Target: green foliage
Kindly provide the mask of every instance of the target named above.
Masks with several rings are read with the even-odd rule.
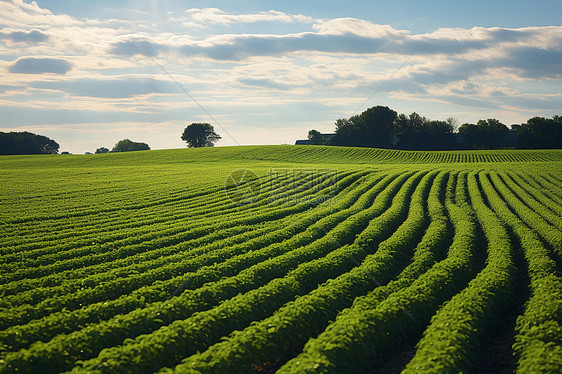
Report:
[[[468,145],[473,148],[487,149],[498,148],[502,141],[502,137],[506,136],[509,131],[506,126],[495,119],[489,119],[487,120],[479,120],[476,125],[465,123],[459,128],[459,132],[465,139]]]
[[[134,153],[111,153],[103,157],[3,156],[1,160],[0,269],[0,372],[203,372],[278,371],[282,373],[380,371],[400,353],[416,345],[413,359],[402,368],[407,372],[471,372],[477,370],[477,360],[489,347],[488,335],[506,313],[522,310],[507,329],[515,338],[503,347],[512,359],[505,369],[521,372],[561,372],[562,281],[560,277],[562,195],[560,191],[562,150],[520,151],[413,152],[364,148],[313,146],[258,146],[191,149]],[[241,168],[249,168],[254,174],[252,194],[232,200],[234,185],[224,185],[228,174]]]
[[[197,148],[202,147],[213,147],[215,142],[221,139],[221,136],[215,133],[213,126],[207,123],[192,123],[191,125],[187,126],[184,130],[182,134],[181,139],[187,143],[188,147],[193,147]]]
[[[0,132],[0,155],[36,154],[57,154],[59,149],[59,144],[47,137],[27,132],[10,132],[8,133]]]
[[[446,149],[451,147],[451,135],[453,131],[453,120],[443,121],[430,120],[421,116],[414,112],[408,117],[401,113],[394,122],[393,134],[395,139],[395,147],[402,149],[419,150],[431,150]]]
[[[530,119],[525,123],[519,126],[517,134],[520,148],[558,148],[562,147],[562,117],[558,116],[555,116],[551,119],[540,117],[534,117]]]
[[[324,144],[326,140],[322,134],[319,131],[315,130],[310,130],[308,134],[308,138],[310,142],[310,144],[315,145],[320,145]]]
[[[120,141],[115,145],[111,151],[112,152],[124,152],[135,151],[150,150],[150,148],[147,143],[134,142],[128,139],[125,139]],[[102,153],[106,153],[104,152],[99,152]],[[96,153],[98,153],[97,150]]]
[[[95,154],[98,154],[109,153],[109,149],[104,147],[101,147],[96,149]]]
[[[396,112],[387,107],[377,106],[368,109],[360,114],[347,119],[341,119],[336,122],[336,134],[330,142],[335,145],[354,146],[369,147],[380,147],[385,148],[390,146],[392,141],[393,123],[397,116]]]

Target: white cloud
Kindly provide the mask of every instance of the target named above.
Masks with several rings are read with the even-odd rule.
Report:
[[[22,0],[13,0],[9,1],[2,1],[2,7],[0,7],[0,24],[13,27],[27,27],[28,25],[43,26],[51,26],[62,27],[82,24],[82,22],[75,18],[64,14],[60,15],[56,15],[47,9],[40,8],[36,2],[26,3]]]
[[[389,25],[383,25],[377,24],[364,20],[353,18],[336,18],[338,19],[324,20],[319,20],[312,27],[321,34],[334,35],[352,34],[372,39],[402,37],[408,35],[410,32],[403,30],[397,30]]]
[[[217,8],[206,8],[202,9],[196,8],[191,8],[184,13],[187,15],[179,20],[184,22],[184,26],[193,27],[193,26],[210,24],[229,25],[244,23],[269,22],[292,23],[296,22],[303,23],[312,23],[314,18],[301,15],[291,15],[283,12],[272,10],[251,14],[229,14]]]
[[[372,94],[378,92],[367,105],[388,105],[399,111],[415,110],[433,118],[431,110],[467,115],[462,121],[497,110],[512,120],[541,108],[548,114],[561,107],[560,85],[562,68],[562,27],[490,28],[441,28],[428,33],[414,33],[356,18],[317,19],[272,10],[235,14],[212,8],[187,10],[172,26],[167,22],[164,28],[147,13],[134,20],[104,19],[79,19],[21,1],[1,2],[0,15],[0,72],[0,104],[6,126],[16,124],[53,127],[63,124],[72,132],[72,123],[89,132],[86,122],[99,129],[120,128],[141,132],[152,125],[176,127],[187,121],[210,121],[200,107],[173,82],[157,61],[207,110],[225,126],[234,127],[241,143],[289,142],[305,136],[308,128],[331,131],[335,119],[348,116]],[[228,33],[218,33],[215,26],[229,26]],[[276,31],[269,34],[248,32],[255,29]],[[25,74],[15,72],[30,61]],[[173,143],[148,141],[166,148]]]

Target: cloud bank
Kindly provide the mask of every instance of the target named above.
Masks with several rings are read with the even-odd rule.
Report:
[[[225,126],[241,127],[240,134],[267,128],[270,134],[276,129],[301,128],[300,138],[311,128],[331,132],[334,119],[351,116],[360,106],[387,105],[400,112],[418,111],[429,117],[439,119],[456,116],[462,121],[473,121],[491,115],[514,123],[535,115],[555,115],[562,106],[562,26],[441,28],[419,32],[352,17],[319,18],[269,9],[235,13],[216,8],[179,9],[164,16],[127,9],[108,10],[106,18],[77,17],[43,8],[34,2],[0,0],[0,102],[5,124],[35,124],[49,128],[78,126],[82,132],[125,127],[124,122],[140,130],[149,123],[174,123],[181,128],[186,121],[209,122],[208,112]],[[166,144],[181,146],[179,138]],[[130,15],[125,19],[115,19],[119,15]],[[178,129],[166,128],[171,133]]]
[[[205,58],[217,61],[243,62],[255,57],[276,57],[301,54],[353,55],[371,57],[407,56],[417,59],[446,58],[458,66],[460,71],[480,72],[484,69],[500,68],[511,69],[522,77],[538,79],[560,77],[562,48],[562,27],[536,27],[520,29],[490,28],[477,27],[469,30],[459,29],[440,29],[428,34],[412,34],[403,30],[397,30],[387,25],[378,25],[362,20],[343,18],[314,24],[316,31],[282,35],[245,34],[235,35],[231,34],[215,36],[182,44],[167,42],[157,35],[142,38],[132,37],[110,44],[109,53],[119,56],[146,56],[151,57],[164,56],[170,53],[178,53],[187,58]]]

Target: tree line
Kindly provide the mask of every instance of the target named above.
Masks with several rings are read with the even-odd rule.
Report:
[[[29,132],[10,132],[8,133],[0,132],[0,155],[37,154],[57,154],[59,151],[59,144],[46,136],[34,134]],[[211,147],[222,137],[214,131],[214,127],[207,123],[193,123],[184,129],[180,139],[186,142],[188,147]],[[123,139],[116,143],[111,150],[105,147],[96,148],[95,154],[100,154],[114,152],[123,152],[149,150],[151,149],[147,143],[130,141],[130,139]],[[65,151],[60,154],[70,154]],[[90,155],[90,152],[85,153]]]
[[[45,136],[27,132],[0,132],[0,155],[12,155],[35,154],[58,154],[60,146],[57,142]],[[122,152],[144,150],[150,150],[148,144],[140,142],[134,142],[128,139],[120,140],[111,150],[104,147],[98,148],[95,152],[96,154],[114,152]],[[60,154],[70,154],[65,151]]]
[[[431,120],[414,112],[410,115],[400,114],[385,106],[375,106],[349,118],[338,119],[335,123],[335,134],[330,134],[328,138],[316,130],[310,130],[308,136],[309,144],[385,148],[409,150],[485,149],[504,148],[562,148],[562,116],[556,116],[552,118],[536,117],[531,118],[525,123],[511,126],[511,130],[505,125],[495,118],[480,120],[475,124],[467,123],[458,126],[458,121],[451,117],[444,121],[436,120]]]
[[[349,118],[338,119],[335,123],[335,133],[327,137],[316,130],[309,130],[308,137],[310,144],[324,145],[389,148],[408,150],[486,149],[503,148],[562,148],[562,117],[557,115],[551,118],[533,117],[523,124],[511,125],[511,132],[507,126],[496,119],[479,120],[476,124],[466,123],[458,126],[458,121],[451,117],[444,121],[428,119],[414,112],[410,115],[400,114],[385,106],[375,106]],[[59,144],[48,137],[27,132],[0,132],[0,155],[31,154],[58,154]],[[188,147],[211,147],[222,137],[214,131],[213,126],[207,123],[193,123],[184,129],[180,139],[186,142]],[[98,148],[95,153],[123,152],[145,150],[150,150],[149,144],[122,139],[110,150],[104,147]]]

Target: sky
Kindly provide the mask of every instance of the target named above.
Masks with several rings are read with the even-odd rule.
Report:
[[[100,147],[112,148],[121,138],[148,143],[153,150],[186,147],[180,138],[184,128],[194,122],[209,122],[222,138],[216,146],[263,144],[291,144],[306,137],[310,129],[333,133],[335,120],[352,116],[376,105],[387,106],[401,114],[417,113],[439,121],[453,116],[460,123],[474,123],[480,119],[496,118],[508,126],[538,116],[562,115],[562,1],[552,0],[395,1],[291,1],[190,1],[160,0],[42,1],[0,0],[0,131],[27,131],[47,136],[60,143],[60,150],[75,153],[93,152]]]

